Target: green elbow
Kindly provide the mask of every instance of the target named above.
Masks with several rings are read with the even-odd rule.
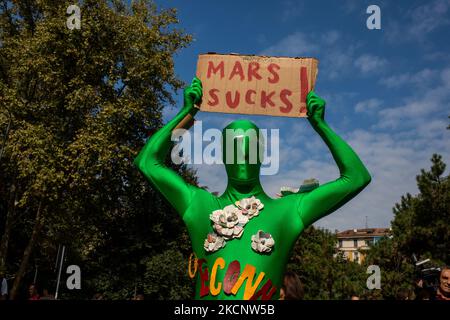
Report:
[[[372,179],[371,176],[367,170],[368,169],[365,169],[361,177],[361,184],[362,188],[364,188],[370,183]]]

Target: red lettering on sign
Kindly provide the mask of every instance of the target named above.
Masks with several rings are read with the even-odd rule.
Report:
[[[287,89],[283,89],[280,93],[280,99],[285,105],[285,107],[280,107],[280,111],[284,113],[288,113],[292,110],[293,106],[291,102],[289,101],[288,96],[289,96],[293,95],[291,91]]]
[[[252,81],[252,79],[253,77],[259,80],[263,79],[262,78],[257,72],[258,71],[260,67],[259,63],[255,62],[250,62],[248,66],[248,81]]]
[[[200,297],[203,297],[209,294],[209,288],[206,284],[209,278],[207,265],[204,269],[202,267],[203,263],[206,263],[206,259],[202,259],[198,260],[198,266],[200,277],[201,284],[200,291]]]
[[[309,90],[308,89],[308,85],[307,68],[305,67],[301,67],[300,72],[300,104],[302,104],[306,102],[306,98]],[[302,112],[302,110],[299,111]]]
[[[252,101],[251,97],[252,93],[254,95],[256,95],[256,91],[251,89],[247,91],[245,96],[245,100],[247,104],[255,104],[255,100],[253,99]]]
[[[239,105],[240,96],[240,92],[239,91],[235,91],[235,96],[233,101],[231,97],[231,93],[229,90],[226,94],[226,102],[229,107],[234,109],[235,108]]]
[[[268,104],[273,107],[275,106],[275,105],[271,99],[275,93],[275,91],[273,91],[268,94],[267,95],[266,91],[262,90],[261,93],[261,106],[264,108],[266,108],[267,104]]]
[[[236,74],[240,76],[240,80],[243,81],[245,80],[244,72],[241,63],[238,61],[236,61],[232,71],[230,75],[229,80],[231,80]]]
[[[253,295],[250,299],[251,300],[257,300],[261,295],[261,300],[270,300],[272,296],[276,291],[276,287],[272,285],[272,281],[269,279],[262,288]],[[270,288],[270,292],[269,290]]]
[[[219,101],[219,99],[217,95],[215,94],[219,92],[219,90],[217,89],[211,89],[210,91],[209,89],[209,94],[213,100],[208,100],[208,105],[210,106],[214,106],[218,105]]]
[[[270,72],[273,77],[274,78],[269,77],[268,79],[269,83],[271,83],[273,84],[278,82],[279,80],[279,76],[277,72],[280,68],[280,66],[274,63],[270,63],[268,67],[268,71]]]
[[[239,261],[235,260],[230,263],[230,264],[225,275],[223,283],[223,290],[225,294],[229,295],[231,294],[231,290],[237,281],[239,277],[240,271],[240,265]]]
[[[214,63],[213,61],[209,61],[208,64],[207,78],[210,78],[212,73],[216,74],[219,70],[220,72],[220,78],[222,79],[224,76],[224,61],[221,61],[216,68],[215,66],[214,68]]]

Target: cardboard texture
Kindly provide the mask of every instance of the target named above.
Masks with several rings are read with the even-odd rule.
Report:
[[[203,99],[200,107],[201,111],[214,112],[295,117],[306,117],[306,96],[314,87],[318,71],[318,60],[314,58],[299,58],[277,57],[209,53],[199,55],[197,67],[197,76],[203,83]]]

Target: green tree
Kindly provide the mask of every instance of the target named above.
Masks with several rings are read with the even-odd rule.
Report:
[[[408,193],[393,207],[394,217],[392,223],[393,237],[381,240],[371,248],[366,259],[366,265],[374,264],[379,266],[381,271],[381,292],[374,291],[369,293],[370,297],[381,297],[385,299],[395,299],[398,292],[402,289],[414,290],[416,275],[412,255],[415,254],[420,260],[428,258],[436,265],[449,263],[449,258],[450,212],[450,181],[449,176],[444,176],[446,166],[440,155],[434,154],[431,159],[432,165],[429,171],[422,169],[420,174],[416,177],[419,193],[414,196]]]
[[[370,291],[366,291],[365,295],[371,299],[396,299],[398,291],[402,289],[414,290],[414,267],[410,258],[404,255],[400,250],[398,244],[394,238],[384,238],[371,247],[366,257],[365,262],[365,266],[374,265],[379,266],[381,273],[381,286],[380,290],[376,289]]]
[[[431,159],[432,165],[429,171],[422,169],[420,174],[416,177],[419,194],[415,196],[408,194],[402,197],[400,203],[395,204],[394,211],[395,218],[392,223],[394,237],[399,246],[399,250],[406,256],[410,257],[414,254],[427,258],[431,258],[440,263],[450,263],[450,228],[450,180],[448,175],[444,176],[446,166],[440,155],[434,154]]]
[[[188,276],[187,269],[187,260],[184,255],[180,252],[178,246],[174,243],[174,249],[167,250],[160,254],[148,258],[145,262],[146,267],[145,272],[144,283],[142,283],[142,287],[145,294],[148,298],[161,300],[168,299],[174,300],[185,299],[189,299],[193,297],[195,284]]]
[[[81,29],[68,30],[66,10],[74,1],[40,0],[0,1],[0,129],[11,123],[0,157],[0,230],[2,234],[0,249],[0,263],[15,275],[10,297],[15,298],[21,291],[23,279],[32,271],[31,260],[36,259],[48,270],[52,269],[58,244],[66,244],[72,261],[80,263],[89,288],[83,292],[110,292],[111,297],[124,298],[132,291],[136,277],[142,276],[145,265],[143,259],[168,249],[167,238],[177,239],[183,235],[181,222],[164,200],[159,197],[133,166],[132,161],[148,134],[161,126],[163,106],[174,102],[172,92],[183,86],[174,74],[172,55],[188,44],[191,38],[176,27],[176,12],[172,9],[159,11],[151,1],[124,1],[88,0],[80,2],[81,14]],[[195,184],[194,173],[182,166],[174,168]]]
[[[328,230],[318,229],[311,226],[302,233],[294,248],[293,253],[288,265],[288,269],[296,272],[299,276],[304,286],[305,295],[304,299],[311,299],[315,300],[322,299],[349,299],[353,295],[359,295],[363,294],[366,283],[367,276],[363,267],[356,263],[347,260],[337,251],[337,239],[335,235]]]

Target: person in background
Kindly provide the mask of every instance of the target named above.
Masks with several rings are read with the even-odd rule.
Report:
[[[51,294],[49,292],[47,288],[44,288],[42,291],[42,298],[41,296],[40,300],[55,300],[55,297]]]
[[[104,300],[104,298],[102,294],[101,293],[97,293],[93,296],[92,300]]]
[[[450,266],[446,266],[442,268],[440,275],[440,282],[439,287],[436,293],[436,300],[443,300],[450,301]]]
[[[298,276],[294,272],[288,271],[285,274],[282,288],[280,290],[280,300],[302,300],[304,295],[304,292],[303,285]]]
[[[145,300],[144,294],[140,293],[141,294],[137,294],[133,299],[134,300]]]
[[[416,291],[415,296],[415,300],[431,300],[432,295],[431,295],[430,291],[424,288],[422,288],[417,290]]]
[[[399,289],[396,296],[396,300],[412,300],[413,297],[411,296],[413,295],[412,291],[406,288],[403,288]]]
[[[8,296],[8,285],[5,274],[4,270],[0,269],[0,300],[7,300]]]
[[[36,284],[31,284],[29,287],[28,291],[29,295],[29,299],[27,300],[40,300],[40,297],[38,293]]]

